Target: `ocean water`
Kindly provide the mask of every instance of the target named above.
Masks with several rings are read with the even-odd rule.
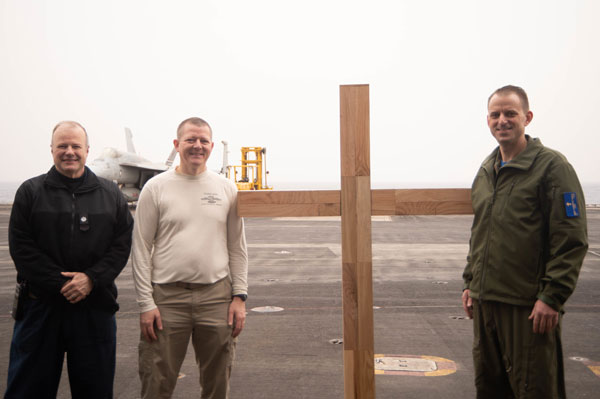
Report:
[[[586,204],[600,206],[600,183],[596,183],[598,184],[583,184],[583,188],[586,201]]]
[[[324,182],[314,183],[293,183],[269,182],[275,189],[282,190],[306,190],[310,189],[319,190],[335,190],[340,188],[339,182],[334,182],[328,183]],[[468,187],[471,185],[466,183],[462,184],[433,184],[429,183],[404,185],[396,183],[378,183],[376,182],[372,184],[373,189],[394,188],[441,188],[443,187],[447,188]],[[21,183],[19,182],[0,182],[0,204],[12,204],[16,191]],[[587,205],[591,205],[600,206],[600,183],[594,183],[588,184],[584,183],[583,188]]]
[[[0,204],[12,204],[14,199],[15,194],[17,190],[21,183],[22,182],[0,182]]]

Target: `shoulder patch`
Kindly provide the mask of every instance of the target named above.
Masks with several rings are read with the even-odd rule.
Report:
[[[566,214],[567,218],[573,218],[578,217],[580,213],[579,210],[576,194],[575,192],[567,192],[563,193],[563,197]]]

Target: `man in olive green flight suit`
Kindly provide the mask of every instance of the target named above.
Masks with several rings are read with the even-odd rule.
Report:
[[[495,91],[488,100],[488,127],[499,145],[483,162],[472,185],[472,200],[474,215],[469,254],[463,275],[464,285],[462,300],[464,311],[474,320],[474,337],[473,352],[477,398],[566,398],[560,331],[564,304],[574,290],[580,269],[588,247],[584,196],[575,171],[563,155],[542,145],[540,140],[524,134],[533,117],[525,91],[517,86],[505,86]]]

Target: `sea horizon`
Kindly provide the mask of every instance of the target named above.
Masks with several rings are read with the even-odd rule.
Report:
[[[470,188],[471,183],[462,183],[458,182],[450,183],[437,183],[427,182],[423,183],[411,182],[407,183],[389,182],[371,182],[372,189],[403,189],[426,188]],[[294,190],[340,190],[340,182],[268,182],[273,186],[275,190],[283,190],[287,191]],[[10,205],[13,203],[15,194],[22,182],[0,182],[0,205]],[[600,206],[600,182],[594,183],[582,183],[584,193],[587,206],[592,206],[596,207]]]

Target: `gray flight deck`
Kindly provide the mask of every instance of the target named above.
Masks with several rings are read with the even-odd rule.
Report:
[[[231,399],[343,398],[343,345],[338,343],[342,336],[341,266],[340,221],[334,218],[263,218],[245,220],[249,252],[249,295],[246,327],[239,339],[231,386]],[[467,253],[471,216],[395,216],[373,218],[373,256],[375,351],[377,355],[402,357],[393,361],[382,359],[376,362],[378,366],[395,363],[402,372],[387,372],[376,376],[376,398],[474,398],[471,352],[472,330],[471,321],[464,319],[460,299],[462,287],[461,275]],[[563,336],[568,398],[596,398],[600,389],[600,208],[588,209],[590,249],[583,266],[577,290],[567,303],[563,326]],[[129,264],[118,279],[120,310],[117,314],[118,336],[115,398],[138,398],[140,385],[137,374],[138,317]],[[8,251],[7,232],[10,206],[0,207],[0,395],[4,392],[13,322],[9,314],[12,301],[16,273]],[[190,347],[173,398],[199,398],[198,375]],[[58,398],[70,398],[65,370]],[[420,357],[429,369],[439,371],[428,374],[417,368]],[[252,309],[278,307],[283,311],[260,313]]]

